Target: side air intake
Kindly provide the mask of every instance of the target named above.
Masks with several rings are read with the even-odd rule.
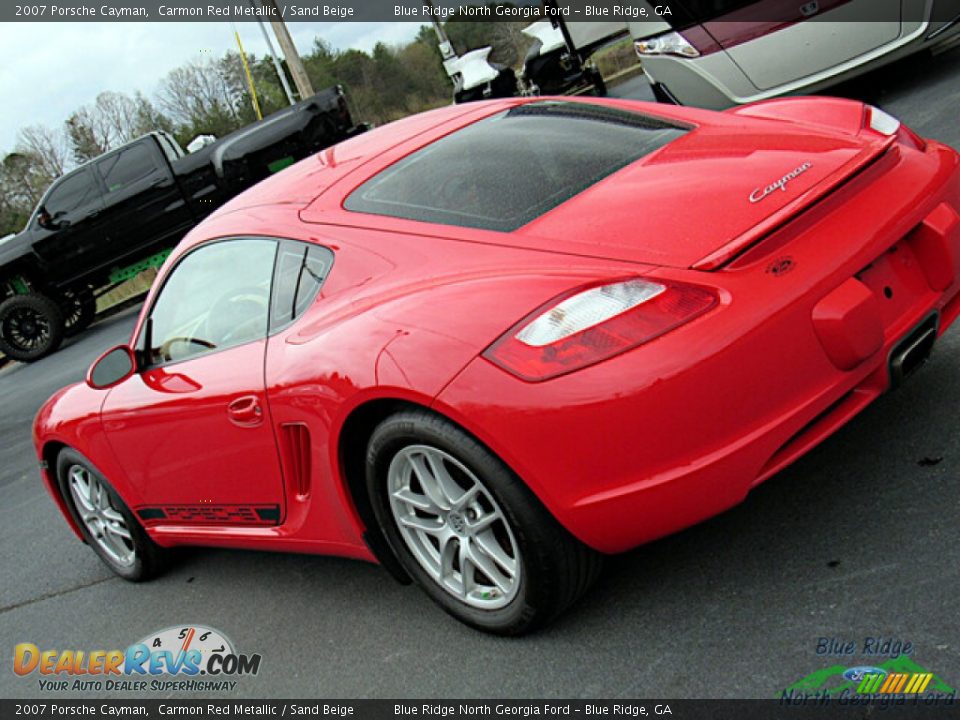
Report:
[[[290,423],[281,426],[282,441],[284,456],[284,468],[288,486],[293,494],[299,499],[307,498],[310,493],[311,463],[310,442],[310,434],[306,425],[299,423]]]

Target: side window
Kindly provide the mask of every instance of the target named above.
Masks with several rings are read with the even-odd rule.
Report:
[[[88,169],[84,169],[66,178],[54,187],[44,202],[44,206],[48,214],[55,217],[58,213],[70,213],[98,199],[98,192],[92,172]]]
[[[271,319],[271,330],[276,330],[297,318],[306,310],[315,298],[333,263],[333,253],[325,247],[289,241],[283,243],[279,252],[274,287],[274,300]]]
[[[153,306],[147,326],[149,337],[148,361],[150,365],[176,361],[249,342],[267,336],[269,303],[277,242],[269,239],[236,239],[204,245],[187,255],[172,271]]]
[[[333,253],[324,247],[312,247],[308,250],[300,277],[294,307],[294,318],[303,313],[316,297],[331,268],[333,260]]]
[[[140,142],[98,162],[97,167],[104,181],[108,194],[119,191],[144,178],[151,174],[157,164],[148,144],[144,142]]]
[[[175,145],[173,140],[168,135],[163,134],[157,136],[159,142],[169,162],[174,162],[184,155]]]

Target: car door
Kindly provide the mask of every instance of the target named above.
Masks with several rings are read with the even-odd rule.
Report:
[[[112,259],[118,260],[142,251],[153,245],[158,247],[177,238],[193,224],[193,216],[167,165],[166,160],[156,142],[149,136],[97,161],[95,165],[105,187],[104,204],[110,238]]]
[[[32,220],[32,230],[38,235],[34,247],[35,251],[46,264],[57,269],[69,269],[71,274],[79,274],[90,267],[92,257],[101,252],[107,241],[103,228],[102,217],[103,203],[100,185],[92,168],[84,167],[66,176],[53,185],[41,203],[42,209]],[[65,273],[57,272],[58,276]]]
[[[304,324],[312,322],[305,316],[312,305],[323,302],[321,290],[334,264],[334,252],[319,244],[284,241],[278,254],[274,283],[271,325],[266,364],[267,391],[287,486],[287,516],[293,521],[310,513],[309,525],[316,537],[335,542],[353,543],[357,541],[351,520],[342,511],[343,501],[329,463],[331,422],[340,410],[343,396],[351,391],[353,379],[338,372],[339,358],[349,349],[320,341],[303,343],[295,338]]]
[[[168,275],[153,304],[136,345],[143,365],[139,372],[110,391],[102,408],[103,426],[113,450],[142,502],[135,509],[142,518],[162,522],[210,525],[278,524],[283,516],[282,482],[277,449],[265,396],[264,369],[271,285],[277,242],[269,239],[240,238],[204,243],[183,257]]]

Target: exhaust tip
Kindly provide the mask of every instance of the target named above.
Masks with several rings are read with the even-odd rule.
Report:
[[[889,363],[889,369],[891,389],[899,387],[903,381],[923,365],[929,358],[937,337],[939,322],[939,315],[935,313],[929,316],[895,347],[891,353]]]

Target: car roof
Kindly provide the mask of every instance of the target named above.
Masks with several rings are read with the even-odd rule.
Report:
[[[567,200],[540,217],[512,232],[426,222],[345,209],[345,199],[359,186],[393,164],[441,138],[482,119],[526,103],[553,101],[602,105],[694,127],[701,123],[724,122],[723,114],[691,108],[675,108],[637,101],[606,98],[548,97],[517,97],[447,106],[411,116],[367,131],[326,149],[270,177],[227,202],[185,238],[181,251],[211,238],[242,233],[253,233],[308,237],[334,232],[337,227],[351,227],[421,236],[426,241],[431,238],[505,246],[532,247],[592,257],[607,257],[606,251],[563,219],[570,215],[583,215],[578,208],[586,201],[580,196]],[[616,178],[610,177],[596,184],[602,187]],[[743,121],[729,115],[731,126]],[[579,195],[590,196],[593,187]]]
[[[244,208],[269,205],[300,205],[304,221],[322,223],[331,221],[363,226],[370,215],[343,209],[343,202],[353,190],[395,162],[443,137],[477,121],[523,104],[549,101],[597,105],[640,113],[669,122],[696,124],[714,113],[688,108],[673,108],[650,103],[602,98],[550,97],[519,97],[446,106],[407,117],[372,129],[323,150],[266,179],[232,199],[214,214],[225,214]],[[335,219],[330,212],[338,209]]]
[[[378,172],[347,195],[342,207],[348,210],[443,225],[512,232],[542,216],[635,161],[648,156],[688,132],[691,127],[633,111],[593,103],[571,102],[567,100],[537,100],[503,110],[435,140]]]

